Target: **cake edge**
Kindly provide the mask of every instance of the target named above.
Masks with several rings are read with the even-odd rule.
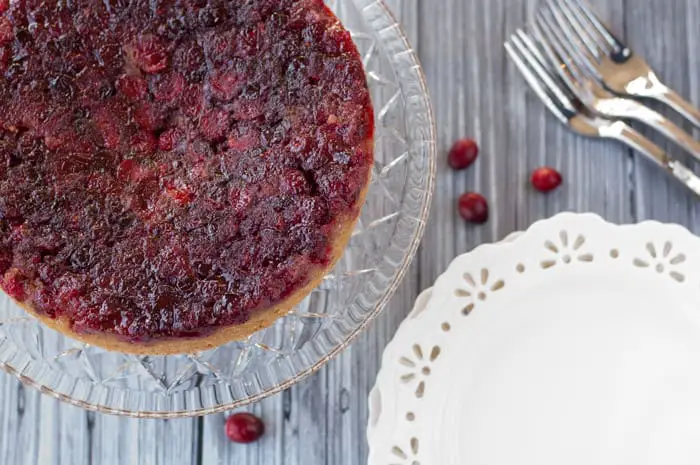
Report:
[[[367,181],[357,200],[357,211],[352,215],[347,215],[340,220],[332,239],[333,249],[329,265],[312,272],[309,283],[276,305],[254,312],[249,320],[242,324],[227,326],[215,329],[213,333],[202,337],[173,337],[141,342],[135,342],[109,333],[79,333],[72,330],[70,323],[66,318],[55,319],[36,312],[32,306],[16,300],[2,291],[26,312],[50,328],[70,338],[86,344],[96,346],[111,351],[135,355],[171,355],[201,352],[213,349],[234,341],[240,341],[261,330],[271,326],[307,297],[323,280],[328,273],[333,269],[344,253],[362,211],[370,185],[372,169],[369,165]],[[370,153],[374,154],[374,135],[366,142],[370,147]]]

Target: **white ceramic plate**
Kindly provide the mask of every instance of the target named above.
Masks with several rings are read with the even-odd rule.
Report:
[[[369,465],[646,465],[688,465],[700,462],[700,240],[680,226],[646,223],[630,226],[614,226],[595,216],[566,214],[539,223],[512,241],[484,246],[457,258],[431,288],[419,297],[416,307],[385,351],[382,368],[370,400]]]

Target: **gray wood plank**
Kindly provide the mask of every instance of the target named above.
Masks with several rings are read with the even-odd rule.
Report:
[[[39,395],[31,390],[27,390],[13,378],[3,375],[0,381],[2,390],[2,399],[2,421],[0,425],[0,463],[24,465],[32,465],[36,463],[38,458],[38,449],[37,432],[39,411],[38,407],[39,401]]]
[[[90,448],[91,454],[89,463],[104,465],[140,464],[147,465],[173,465],[198,463],[199,445],[198,419],[162,420],[142,420],[97,414],[91,414],[94,418],[94,426],[92,430]]]
[[[223,465],[245,463],[268,465],[360,464],[366,460],[365,429],[368,393],[374,382],[383,349],[412,304],[418,292],[433,282],[455,256],[483,243],[497,240],[536,221],[562,211],[593,211],[616,223],[648,219],[679,222],[700,233],[700,203],[623,146],[580,138],[566,131],[548,114],[507,61],[501,45],[508,33],[525,23],[537,0],[390,0],[420,55],[426,72],[437,119],[440,157],[438,179],[432,214],[420,255],[387,309],[350,349],[313,377],[287,391],[247,409],[265,418],[269,432],[260,443],[246,447],[229,443],[222,431],[226,415],[214,415],[201,420],[147,421],[96,415],[58,402],[22,385],[12,377],[0,375],[0,464],[42,465],[191,464]],[[617,31],[623,31],[637,52],[646,56],[668,83],[700,105],[700,3],[696,0],[594,0],[595,6]],[[487,225],[476,227],[464,224],[455,213],[456,198],[467,189],[482,192],[491,201],[492,219]],[[444,154],[458,137],[474,137],[481,145],[481,156],[476,165],[466,172],[455,173],[448,169]],[[560,190],[547,196],[529,190],[526,183],[531,170],[546,163],[562,170],[566,182]],[[681,150],[656,138],[675,156],[684,157]]]
[[[688,97],[696,106],[700,106],[700,67],[700,3],[693,0],[686,0],[687,7],[686,18],[687,37],[688,55],[687,53],[689,76],[689,85],[690,87]],[[695,137],[700,139],[700,128],[696,128],[694,132]]]
[[[627,221],[631,219],[630,183],[628,173],[631,167],[626,150],[613,144],[582,139],[570,133],[546,112],[545,108],[533,95],[512,65],[507,62],[501,45],[508,34],[524,23],[537,1],[519,2],[472,0],[467,2],[453,1],[431,3],[421,14],[421,30],[432,31],[438,23],[448,33],[423,33],[420,44],[421,56],[427,74],[438,123],[440,156],[437,189],[430,223],[421,252],[421,287],[429,286],[454,257],[482,243],[501,239],[510,232],[525,228],[534,221],[566,210],[596,212],[613,221]],[[455,213],[457,197],[465,191],[481,191],[490,201],[492,219],[487,225],[475,227],[464,224]],[[480,142],[481,154],[475,166],[466,172],[455,173],[447,167],[445,155],[451,145],[458,137],[473,137]],[[527,187],[530,170],[545,164],[559,168],[565,177],[564,187],[550,195],[541,195]],[[621,0],[596,1],[602,14],[621,26],[624,8]]]
[[[91,438],[89,428],[87,413],[83,410],[60,402],[47,396],[41,396],[38,423],[38,464],[80,465],[89,463],[89,443]]]
[[[59,465],[118,464],[131,463],[147,465],[197,464],[199,449],[198,441],[200,420],[192,419],[169,421],[149,421],[94,414],[42,395],[36,390],[22,386],[16,379],[3,374],[0,378],[0,463],[24,465]]]
[[[668,2],[661,0],[647,1],[645,8],[635,8],[630,10],[626,26],[626,35],[638,53],[643,54],[667,84],[688,98],[692,98],[696,105],[700,104],[700,83],[698,79],[700,71],[700,63],[698,41],[700,18],[698,3],[693,0]],[[635,166],[635,177],[636,189],[635,204],[640,219],[651,219],[676,222],[687,226],[696,233],[700,232],[700,203],[680,185],[665,177],[653,167],[639,159]],[[673,156],[683,159],[692,166],[697,167],[682,150],[650,131],[642,131],[663,147]],[[682,121],[670,111],[663,109],[663,113],[678,122]]]

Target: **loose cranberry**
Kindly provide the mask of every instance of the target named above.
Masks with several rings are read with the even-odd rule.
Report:
[[[549,192],[559,187],[562,183],[562,177],[560,173],[554,169],[549,167],[542,167],[537,169],[532,173],[531,182],[534,188],[541,192]]]
[[[264,434],[265,428],[264,424],[260,418],[248,413],[237,413],[228,418],[225,425],[225,430],[226,434],[231,441],[245,444],[255,442]]]
[[[482,224],[488,220],[489,214],[488,204],[485,198],[480,194],[471,192],[463,194],[459,199],[458,206],[460,215],[466,220],[473,223]]]
[[[193,39],[189,41],[183,41],[181,46],[176,49],[173,56],[174,67],[192,80],[199,81],[206,69],[206,62],[202,48]]]
[[[472,139],[460,139],[454,144],[449,153],[448,160],[449,165],[454,169],[459,170],[466,169],[474,163],[478,156],[479,151],[477,143]]]
[[[9,0],[0,0],[0,15],[9,9]]]

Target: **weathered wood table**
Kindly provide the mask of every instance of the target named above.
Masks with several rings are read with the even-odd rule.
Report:
[[[314,377],[277,396],[250,408],[265,419],[269,432],[258,445],[240,446],[229,443],[223,432],[224,415],[172,421],[146,421],[89,413],[41,395],[5,374],[0,374],[0,465],[182,465],[198,464],[317,465],[357,465],[366,462],[365,428],[367,413],[367,398],[379,366],[382,351],[421,289],[429,286],[455,256],[480,244],[497,240],[538,220],[562,211],[595,212],[614,222],[633,222],[648,219],[681,223],[700,235],[700,201],[630,151],[613,143],[585,140],[565,131],[533,96],[507,60],[502,45],[508,34],[524,23],[536,0],[389,0],[421,57],[428,79],[437,120],[440,154],[438,180],[431,217],[421,251],[407,277],[386,311],[353,346]],[[661,73],[668,83],[700,105],[700,2],[696,0],[596,0],[598,9]],[[455,199],[467,189],[482,192],[490,201],[493,219],[483,227],[468,226],[455,214]],[[466,172],[454,173],[447,168],[444,154],[452,142],[463,135],[478,139],[483,153],[475,167]],[[527,180],[530,170],[546,163],[560,169],[566,178],[564,187],[546,197],[527,188]],[[679,149],[667,145],[674,155],[683,156]]]

